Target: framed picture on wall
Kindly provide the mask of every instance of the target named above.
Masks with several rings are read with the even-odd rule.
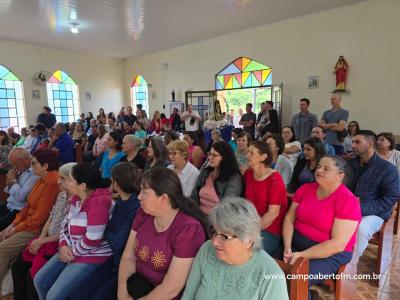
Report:
[[[32,90],[32,99],[35,100],[40,100],[40,91],[38,90]]]
[[[308,79],[308,89],[317,89],[319,86],[319,76],[309,76]]]

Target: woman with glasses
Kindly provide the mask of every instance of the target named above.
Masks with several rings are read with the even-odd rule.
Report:
[[[327,155],[319,161],[315,174],[316,182],[305,184],[298,189],[294,195],[292,203],[285,217],[283,226],[284,258],[285,262],[292,264],[301,256],[309,260],[309,273],[314,275],[309,281],[309,286],[322,282],[318,275],[327,275],[336,274],[340,266],[350,262],[356,239],[356,231],[361,219],[361,210],[359,201],[342,182],[345,176],[346,163],[342,157]]]
[[[202,168],[198,177],[194,188],[191,197],[199,206],[204,213],[208,215],[216,204],[228,196],[240,196],[242,191],[242,182],[239,169],[232,149],[226,141],[222,140],[214,143],[208,155],[208,166]]]
[[[377,154],[382,158],[388,161],[397,167],[397,168],[400,173],[400,151],[399,151],[395,149],[396,145],[395,138],[392,132],[382,132],[377,135]]]
[[[347,156],[350,160],[350,158],[354,158],[352,156],[353,149],[352,151],[352,138],[361,130],[357,121],[350,121],[348,125],[348,134],[344,139],[343,145],[346,154],[344,155]]]
[[[176,140],[169,143],[167,147],[169,155],[169,161],[172,163],[167,167],[174,171],[178,176],[180,180],[185,197],[190,197],[191,194],[199,173],[198,169],[189,162],[188,161],[188,148],[187,144],[183,141]]]
[[[277,264],[262,248],[262,243],[260,233],[260,219],[254,206],[246,200],[235,197],[230,197],[217,204],[210,214],[210,220],[213,227],[210,240],[203,244],[196,256],[186,285],[182,300],[225,299],[235,300],[250,299],[258,300],[265,299],[288,299],[287,287],[283,272]],[[275,279],[268,278],[270,276]]]
[[[179,178],[173,171],[166,168],[154,168],[143,175],[139,198],[141,205],[133,222],[128,241],[122,256],[119,268],[118,285],[118,299],[177,299],[185,285],[193,260],[198,250],[204,242],[206,237],[205,231],[207,226],[204,220],[204,216],[183,194]]]
[[[261,224],[260,228],[263,241],[263,248],[268,254],[273,255],[282,245],[282,225],[285,214],[287,210],[287,199],[285,185],[279,172],[273,169],[271,165],[273,158],[270,148],[264,141],[255,141],[250,144],[248,155],[249,169],[244,173],[245,191],[245,197],[255,206],[258,213],[261,218]]]
[[[58,152],[48,149],[37,150],[32,153],[32,160],[31,164],[33,174],[39,177],[29,194],[26,205],[16,216],[13,222],[7,228],[0,232],[0,281],[2,280],[9,266],[11,260],[20,254],[32,238],[40,234],[41,230],[47,219],[60,191],[57,181],[58,181]]]

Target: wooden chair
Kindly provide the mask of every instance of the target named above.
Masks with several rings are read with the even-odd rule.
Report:
[[[77,163],[79,163],[83,161],[83,145],[82,145],[78,143],[76,144],[75,145],[75,158]]]
[[[331,292],[335,292],[335,300],[340,300],[342,285],[342,281],[339,276],[338,278],[340,279],[330,279],[323,281],[323,283],[321,284],[328,286]],[[339,275],[343,273],[346,267],[346,265],[341,265],[337,273],[337,275]]]
[[[4,192],[4,188],[6,187],[6,181],[7,177],[5,173],[4,174],[0,174],[0,203],[6,201],[9,195],[8,193]]]
[[[308,299],[308,281],[301,277],[294,279],[287,279],[287,284],[289,296],[289,300],[299,300]],[[305,275],[309,273],[309,261],[304,258],[300,258],[292,265],[288,264],[281,260],[275,259],[275,260],[283,271],[285,275],[292,275],[296,276],[301,275]]]
[[[394,210],[394,216],[393,233],[395,235],[397,235],[399,223],[400,211],[400,199],[399,199],[396,204]]]
[[[385,220],[379,232],[375,233],[369,242],[370,243],[378,246],[378,250],[375,268],[375,273],[377,274],[381,274],[382,269],[383,271],[382,264],[382,257],[384,246],[384,241],[385,231],[387,224],[389,220]]]

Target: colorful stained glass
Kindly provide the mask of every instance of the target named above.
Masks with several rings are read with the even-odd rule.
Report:
[[[132,104],[134,108],[135,108],[137,104],[141,104],[142,105],[142,109],[146,111],[149,115],[148,94],[148,85],[145,79],[140,75],[138,75],[132,83],[131,86],[131,94]]]
[[[14,127],[15,131],[20,132],[21,128],[26,126],[26,118],[24,104],[22,82],[20,79],[7,68],[4,66],[0,65],[0,130],[7,130],[10,126]]]
[[[79,107],[79,98],[78,87],[74,80],[66,73],[61,70],[56,70],[53,74],[48,81],[46,85],[47,87],[48,105],[52,110],[55,115],[58,122],[73,122],[79,119],[80,110]]]
[[[272,85],[272,69],[269,67],[261,63],[246,57],[239,57],[227,66],[216,75],[215,84],[216,90],[221,90],[243,88],[259,87],[268,86]]]

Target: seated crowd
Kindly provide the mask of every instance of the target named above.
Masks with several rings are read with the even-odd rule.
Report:
[[[22,129],[20,136],[11,128],[6,132],[0,131],[0,168],[6,180],[7,201],[0,204],[0,281],[11,268],[15,299],[122,299],[289,299],[288,292],[282,270],[273,258],[292,264],[299,258],[309,259],[309,274],[335,274],[339,268],[362,255],[372,237],[390,217],[400,195],[400,152],[396,150],[394,136],[389,131],[375,135],[371,130],[361,130],[359,124],[352,120],[346,129],[349,113],[340,106],[341,96],[332,95],[332,109],[326,111],[318,124],[316,116],[308,111],[309,99],[300,99],[300,113],[294,116],[291,125],[279,130],[277,113],[270,102],[263,103],[258,118],[252,111],[252,105],[248,104],[238,126],[232,130],[232,139],[225,142],[219,130],[212,130],[209,145],[198,143],[200,117],[190,106],[181,116],[176,108],[168,119],[156,110],[151,121],[139,104],[135,116],[131,107],[121,109],[117,117],[100,109],[96,119],[91,112],[70,124],[58,123],[47,106],[39,116],[37,125]],[[315,278],[309,281],[309,286],[323,282]],[[82,156],[78,161],[77,150],[81,150]]]

